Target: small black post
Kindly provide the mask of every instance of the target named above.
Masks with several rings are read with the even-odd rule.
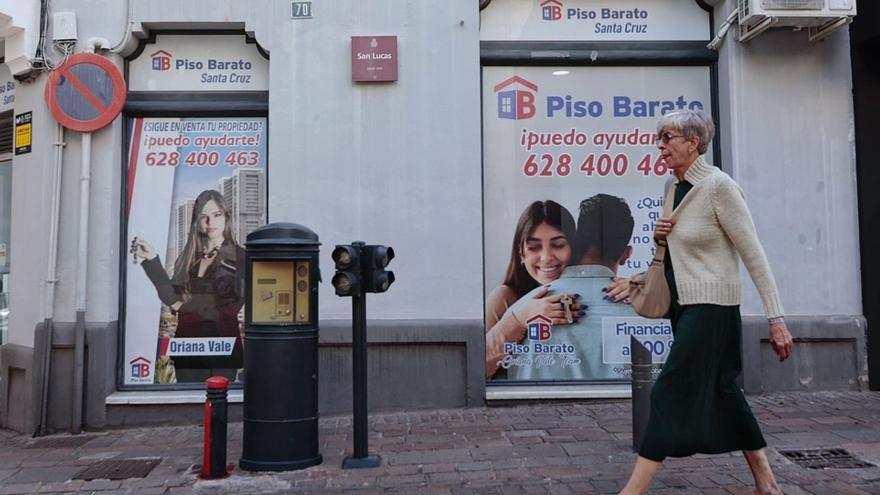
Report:
[[[366,319],[366,294],[360,286],[356,293],[352,295],[353,329],[352,343],[353,353],[352,367],[353,373],[353,416],[354,454],[344,459],[342,467],[346,469],[368,468],[381,466],[381,457],[377,455],[369,456],[368,451],[368,409],[367,386],[367,350]],[[352,244],[359,249],[363,248],[364,242],[356,242]]]
[[[367,354],[366,329],[366,297],[363,293],[352,299],[354,320],[356,324],[353,333],[353,417],[354,439],[354,457],[359,458],[368,457],[368,409],[367,405],[368,399],[366,364]]]
[[[204,414],[204,442],[202,471],[199,477],[203,479],[221,478],[227,476],[228,472],[226,463],[227,445],[227,431],[228,403],[227,399],[228,379],[221,376],[212,376],[206,380],[206,398]]]
[[[638,452],[642,442],[650,415],[650,396],[652,384],[652,352],[642,345],[635,337],[631,336],[630,346],[631,350],[632,376],[632,417],[633,439],[633,451]]]

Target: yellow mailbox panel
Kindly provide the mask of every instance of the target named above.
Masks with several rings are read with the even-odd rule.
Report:
[[[275,324],[294,323],[296,312],[294,293],[294,270],[295,264],[294,260],[284,261],[268,261],[254,260],[252,266],[252,298],[251,321],[256,324]],[[305,306],[308,306],[307,300]]]
[[[295,287],[295,321],[298,323],[305,323],[309,321],[309,305],[310,283],[309,262],[305,260],[296,262],[295,275],[296,284]]]

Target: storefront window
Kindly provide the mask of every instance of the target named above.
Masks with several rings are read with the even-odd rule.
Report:
[[[243,302],[242,285],[244,254],[242,246],[248,233],[266,223],[266,117],[213,117],[209,118],[135,118],[131,120],[127,200],[127,244],[129,260],[126,264],[124,384],[165,384],[201,382],[211,375],[223,375],[236,381],[242,366]]]
[[[653,352],[653,363],[663,363],[673,342],[669,320],[640,318],[629,305],[605,301],[603,289],[617,276],[626,277],[646,270],[654,255],[653,228],[662,208],[664,188],[671,175],[657,148],[656,124],[663,115],[674,110],[697,109],[713,114],[712,65],[717,57],[704,46],[710,35],[709,13],[696,3],[676,0],[568,0],[492,2],[481,14],[484,209],[486,370],[488,384],[546,385],[577,384],[591,390],[624,386],[631,374],[630,336],[634,336]],[[542,303],[551,298],[563,302],[564,312],[546,315]],[[707,160],[714,162],[711,146]]]
[[[656,146],[656,123],[663,113],[677,109],[710,109],[710,73],[708,67],[484,67],[484,197],[485,230],[487,309],[487,365],[490,380],[549,382],[628,380],[630,371],[629,337],[634,334],[654,350],[654,363],[664,362],[672,342],[671,325],[665,320],[650,320],[638,317],[629,305],[604,302],[602,289],[616,276],[629,276],[646,270],[653,256],[653,226],[661,211],[664,185],[671,175]],[[582,316],[576,308],[568,321],[552,325],[528,304],[540,284],[552,287],[549,297],[562,293],[579,294],[571,303],[588,306]],[[503,318],[509,306],[517,318]]]

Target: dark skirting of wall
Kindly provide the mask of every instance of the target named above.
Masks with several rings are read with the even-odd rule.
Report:
[[[33,348],[14,344],[0,345],[0,427],[22,432],[32,432],[34,427],[33,420],[32,382],[33,370]]]
[[[485,344],[482,320],[449,319],[445,320],[368,320],[368,407],[370,412],[447,408],[483,406],[485,393],[484,360]],[[352,339],[350,320],[329,320],[321,322],[319,334],[319,415],[352,414]],[[185,423],[201,422],[202,407],[198,404],[107,405],[106,426]],[[233,403],[230,408],[230,421],[241,420],[241,406]]]
[[[459,407],[475,407],[483,404],[485,387],[484,368],[485,341],[482,320],[387,320],[368,323],[368,398],[370,410],[394,410]],[[330,321],[322,323],[319,344],[319,407],[322,414],[344,413],[352,411],[351,326],[349,321]]]
[[[482,406],[485,397],[483,324],[480,320],[415,320],[369,321],[368,326],[368,368],[369,408],[370,412]],[[745,390],[752,394],[783,390],[806,390],[863,389],[867,387],[866,324],[862,316],[790,316],[786,319],[796,340],[794,354],[787,362],[779,364],[769,345],[766,318],[744,316],[743,361]],[[203,412],[200,403],[170,404],[160,401],[147,405],[106,405],[106,397],[115,390],[117,342],[117,323],[88,323],[87,330],[85,421],[88,429],[131,425],[200,423]],[[35,340],[36,348],[6,344],[0,350],[0,426],[31,433],[39,413],[39,376],[42,357],[38,348],[46,330],[39,324]],[[351,329],[348,321],[326,321],[321,324],[319,350],[319,411],[321,415],[350,414],[352,410]],[[73,322],[56,323],[50,396],[49,431],[64,431],[70,429]],[[230,409],[230,421],[241,420],[241,405],[233,404]]]
[[[86,326],[84,358],[83,420],[86,427],[97,428],[103,427],[106,422],[106,397],[115,390],[118,323],[114,322],[88,322]],[[48,433],[72,430],[73,379],[75,322],[54,322],[53,331],[46,429]],[[41,405],[41,378],[43,374],[44,352],[47,329],[45,322],[35,328],[34,348],[27,348],[33,357],[28,364],[30,373],[27,428],[22,431],[34,430],[39,424]]]
[[[766,318],[758,316],[743,317],[743,388],[747,393],[756,394],[774,391],[815,390],[868,390],[868,374],[866,340],[866,319],[861,316],[786,316],[786,322],[794,338],[793,355],[781,364],[768,341],[768,324]]]

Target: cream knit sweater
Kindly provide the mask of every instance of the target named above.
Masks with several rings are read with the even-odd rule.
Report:
[[[705,162],[701,155],[687,170],[683,179],[694,186],[671,215],[675,223],[667,239],[681,305],[707,303],[729,306],[740,304],[741,290],[737,253],[741,257],[758,291],[768,318],[783,316],[783,310],[774,279],[740,188],[727,174]]]

